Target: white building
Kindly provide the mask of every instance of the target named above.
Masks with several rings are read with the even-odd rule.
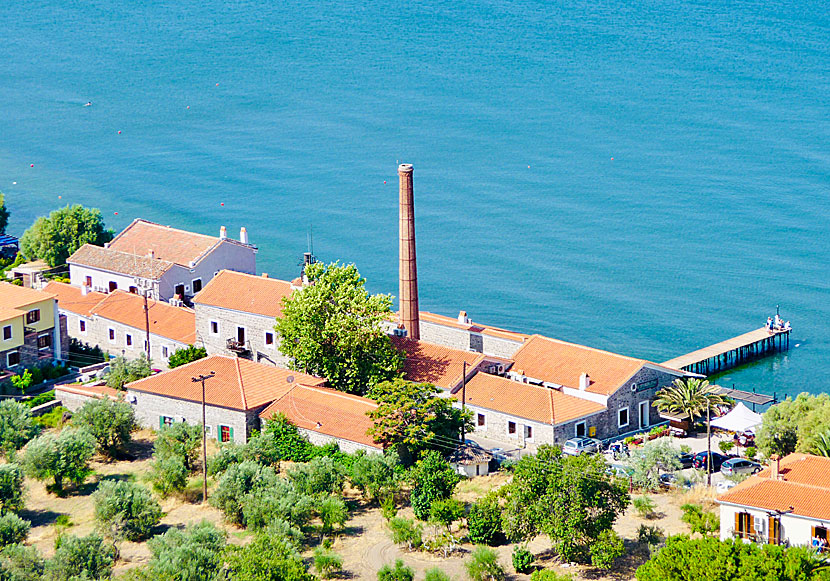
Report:
[[[770,467],[742,482],[716,499],[720,506],[720,539],[740,538],[750,542],[793,545],[816,546],[821,539],[824,552],[828,552],[828,532],[830,528],[830,458],[798,453],[793,453],[780,460],[774,455]]]
[[[85,286],[90,290],[105,293],[120,289],[135,293],[147,288],[150,298],[167,301],[175,297],[187,301],[223,269],[253,274],[256,270],[256,247],[248,243],[246,228],[240,230],[240,240],[232,240],[226,236],[225,227],[221,228],[219,238],[185,231],[137,219],[104,247],[85,244],[67,259],[71,284],[78,287]]]

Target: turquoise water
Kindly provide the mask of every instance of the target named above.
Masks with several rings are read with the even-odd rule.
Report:
[[[791,351],[728,374],[720,382],[771,392],[830,391],[830,148],[830,18],[824,2],[575,2],[410,2],[398,4],[327,2],[142,2],[38,0],[0,4],[2,81],[0,85],[0,186],[13,213],[9,231],[19,234],[37,215],[69,202],[99,206],[115,230],[137,216],[209,233],[246,226],[259,247],[259,269],[282,278],[294,277],[312,225],[315,252],[321,259],[355,261],[375,291],[397,292],[397,162],[414,163],[421,308],[453,315],[463,308],[477,321],[545,334],[660,361],[760,326],[777,304],[795,328]]]

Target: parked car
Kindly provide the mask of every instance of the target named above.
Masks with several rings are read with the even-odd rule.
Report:
[[[722,474],[727,475],[750,474],[754,474],[759,472],[762,470],[762,466],[758,463],[744,458],[731,458],[722,463],[720,470]]]
[[[713,472],[716,472],[720,470],[721,466],[729,457],[716,452],[712,452],[712,459],[711,463]],[[696,469],[707,469],[707,452],[704,451],[699,453],[694,456],[693,465]]]
[[[563,453],[567,455],[578,455],[584,453],[596,453],[602,451],[602,442],[594,438],[582,437],[578,437],[567,440],[563,447]]]
[[[719,494],[724,493],[736,486],[735,482],[728,480],[722,480],[716,484],[716,489]]]
[[[691,468],[694,462],[694,453],[681,453],[678,457],[682,469]]]

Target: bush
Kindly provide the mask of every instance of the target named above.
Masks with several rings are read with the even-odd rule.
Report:
[[[471,558],[464,564],[471,581],[502,581],[506,579],[506,574],[503,568],[498,561],[498,556],[494,550],[484,546],[477,546],[472,553]]]
[[[385,565],[378,571],[377,576],[378,581],[414,581],[414,572],[410,567],[406,566],[402,560],[397,559],[393,568],[387,564]]]
[[[560,574],[554,571],[550,570],[538,569],[531,574],[531,581],[573,581],[573,577],[568,574]]]
[[[142,540],[150,536],[151,531],[160,521],[163,513],[159,504],[152,496],[149,490],[142,486],[128,481],[108,481],[100,484],[93,496],[95,511],[95,517],[100,527],[116,540],[123,538],[132,541]]]
[[[105,361],[105,353],[97,346],[91,346],[74,338],[70,338],[69,353],[69,365],[76,367],[84,367],[100,363]]]
[[[131,432],[137,428],[134,409],[130,404],[123,400],[116,401],[108,398],[94,399],[86,403],[75,412],[72,419],[73,424],[85,429],[95,437],[98,451],[103,454],[113,457],[117,451],[121,450],[131,441]]]
[[[310,459],[312,452],[312,444],[300,434],[296,426],[291,423],[283,414],[279,413],[266,422],[262,432],[272,436],[275,447],[275,454],[282,460],[288,460],[296,462],[305,462]]]
[[[422,546],[422,527],[414,521],[403,517],[394,517],[387,523],[390,530],[393,542],[397,544],[406,544],[409,550]]]
[[[229,574],[227,578],[236,581],[315,581],[315,577],[308,573],[302,559],[296,552],[293,545],[281,536],[269,534],[259,535],[250,543],[242,547],[227,545],[224,561]],[[194,578],[194,581],[209,578],[207,570],[201,577]],[[175,579],[184,579],[179,576]]]
[[[185,530],[172,529],[149,540],[148,545],[152,554],[148,569],[150,574],[149,578],[154,580],[199,581],[215,578],[215,573],[222,567],[225,544],[225,533],[210,523],[204,521],[197,524],[191,524]],[[236,579],[245,578],[241,576]]]
[[[735,446],[734,442],[726,440],[721,440],[723,441],[718,442],[718,446],[722,453],[728,455],[729,453]]]
[[[314,551],[313,561],[315,569],[322,579],[329,579],[342,568],[342,557],[321,547],[317,547]]]
[[[46,392],[39,394],[35,396],[30,399],[23,401],[22,404],[31,409],[38,406],[55,400],[55,390],[51,390]]]
[[[397,485],[396,468],[399,464],[399,459],[396,453],[388,452],[384,454],[366,454],[357,457],[352,466],[350,474],[350,479],[354,487],[360,490],[366,500],[370,502],[387,497],[395,492]]]
[[[45,561],[35,547],[27,546],[20,544],[12,544],[2,549],[0,553],[0,578],[9,581],[41,581],[44,577]]]
[[[485,498],[474,504],[473,504],[467,517],[468,535],[471,542],[477,544],[494,545],[502,535],[501,509],[495,500],[489,498]]]
[[[757,453],[757,448],[752,446],[745,448],[745,456],[749,459],[753,459],[756,457]]]
[[[24,479],[23,472],[18,464],[5,464],[0,466],[0,513],[4,513],[10,511],[16,512],[22,509],[24,505],[23,495],[24,493]]]
[[[719,531],[720,527],[720,523],[718,515],[713,512],[708,511],[704,511],[702,506],[689,503],[680,506],[683,513],[682,520],[689,525],[692,533],[698,532],[704,536],[708,536]]]
[[[320,501],[317,507],[317,512],[322,522],[321,531],[324,535],[332,532],[335,526],[342,527],[348,518],[348,509],[343,499],[337,496],[329,496]]]
[[[86,431],[74,429],[66,429],[56,436],[50,433],[44,434],[32,441],[27,447],[23,462],[26,472],[34,478],[39,480],[54,479],[54,488],[56,492],[63,493],[64,480],[69,480],[77,486],[81,484],[91,472],[88,463],[95,450],[95,438]]]
[[[460,477],[441,456],[437,451],[429,451],[422,460],[418,461],[410,473],[413,483],[410,500],[416,517],[421,520],[425,520],[429,518],[432,505],[435,501],[450,498],[456,485],[459,481]]]
[[[217,453],[210,457],[208,461],[208,473],[213,476],[219,475],[224,472],[231,466],[240,463],[246,459],[246,454],[247,450],[246,446],[241,445],[231,442],[229,442],[221,445]]]
[[[624,550],[623,540],[611,529],[607,529],[601,532],[597,540],[590,546],[591,562],[595,567],[606,570],[611,568],[615,560],[623,554]]]
[[[65,416],[68,412],[67,408],[59,405],[48,412],[37,417],[33,418],[34,423],[39,429],[44,428],[57,428],[62,426],[65,422]]]
[[[200,445],[202,441],[203,429],[201,424],[188,424],[184,422],[178,422],[158,430],[158,435],[154,445],[154,457],[158,459],[176,456],[181,458],[186,468],[190,472],[195,470]]]
[[[64,536],[59,538],[54,556],[46,562],[47,577],[55,581],[75,581],[75,579],[109,579],[116,555],[116,550],[112,545],[108,544],[99,536],[93,534],[86,537]]]
[[[441,570],[437,568],[428,569],[425,573],[425,577],[424,581],[451,581],[450,576]]]
[[[151,464],[151,476],[153,489],[157,492],[164,498],[176,492],[181,492],[187,487],[189,472],[185,465],[184,457],[172,455],[170,456],[162,456],[154,459]]]
[[[345,477],[341,468],[329,457],[316,458],[305,464],[301,464],[288,471],[288,478],[299,492],[310,495],[322,495],[342,492]]]
[[[244,524],[243,509],[243,499],[247,495],[258,490],[275,486],[278,479],[272,467],[264,467],[252,461],[245,461],[228,469],[220,478],[217,488],[209,502],[224,513],[229,521],[236,524]]]
[[[267,527],[276,520],[284,520],[292,526],[300,528],[308,524],[317,501],[311,497],[299,493],[283,480],[275,478],[273,482],[267,481],[244,495],[241,502],[242,508],[242,522],[246,527],[257,530]],[[269,466],[266,470],[272,470]]]
[[[388,496],[385,496],[381,502],[381,510],[383,518],[388,521],[395,517],[398,513],[398,509],[396,505],[395,498],[393,494],[389,494]]]
[[[143,352],[139,357],[133,360],[129,361],[120,355],[110,362],[109,369],[105,379],[108,387],[120,390],[127,384],[149,376],[152,372],[150,361]]]
[[[171,369],[207,357],[207,350],[203,347],[195,347],[194,345],[190,345],[186,348],[182,348],[178,349],[171,354],[168,360],[168,367]]]
[[[10,399],[0,401],[0,447],[7,458],[12,452],[20,449],[28,442],[37,435],[39,430],[33,419],[30,410],[24,405]]]
[[[435,501],[432,505],[430,512],[430,520],[431,522],[443,525],[447,528],[447,532],[450,532],[452,523],[461,519],[464,514],[464,504],[456,499],[450,498]]]
[[[31,523],[12,513],[7,513],[0,516],[0,546],[4,547],[16,543],[22,543],[28,536],[31,527]]]
[[[646,495],[632,499],[632,504],[641,517],[646,519],[650,519],[654,517],[656,505],[652,498]]]
[[[661,543],[665,537],[664,531],[660,528],[656,526],[651,526],[640,524],[638,531],[638,542],[643,545],[652,546]]]
[[[512,552],[512,563],[514,568],[517,573],[529,573],[532,569],[535,556],[527,548],[517,545]]]

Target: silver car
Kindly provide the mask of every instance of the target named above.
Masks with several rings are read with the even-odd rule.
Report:
[[[721,466],[721,473],[728,476],[743,474],[754,474],[759,472],[762,470],[762,466],[755,462],[741,458],[733,458],[725,461]]]
[[[602,442],[594,438],[582,437],[577,437],[567,440],[562,449],[564,454],[569,455],[578,455],[584,453],[596,453],[602,451]]]

